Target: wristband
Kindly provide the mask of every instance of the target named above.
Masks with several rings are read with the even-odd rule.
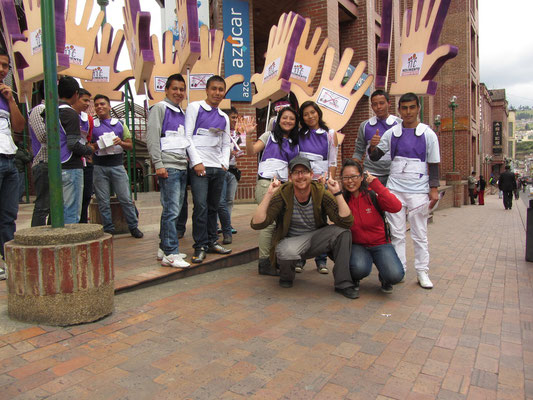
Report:
[[[335,197],[341,195],[342,195],[342,191],[338,191],[340,192],[337,192],[333,194]]]

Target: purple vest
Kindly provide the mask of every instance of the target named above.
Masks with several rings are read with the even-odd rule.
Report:
[[[37,138],[35,133],[32,127],[28,123],[30,133],[31,145],[33,155],[36,156],[42,147],[41,144]]]
[[[326,132],[319,134],[316,133],[316,130],[310,130],[305,134],[299,136],[299,151],[314,154],[321,155],[323,160],[328,160],[328,133]]]
[[[369,124],[371,123],[367,123],[365,126],[365,139],[367,143],[369,142],[376,133],[377,130],[379,130],[379,135],[380,137],[389,129],[393,126],[398,122],[394,122],[391,126],[386,123],[386,119],[384,120],[377,119],[377,123],[374,125]]]
[[[87,121],[83,121],[80,115],[80,126],[81,136],[85,138],[87,138],[88,133],[90,128],[89,120],[87,116]]]
[[[287,138],[283,138],[281,149],[278,143],[273,141],[273,136],[271,135],[268,140],[264,150],[262,154],[261,161],[262,162],[268,159],[276,159],[284,161],[288,163],[295,157],[299,154],[299,146],[291,146],[291,142]]]
[[[392,134],[391,139],[391,157],[393,161],[395,157],[404,157],[414,159],[418,159],[424,163],[426,160],[426,146],[425,133],[419,136],[415,136],[415,128],[402,128],[402,134],[399,138]]]
[[[198,128],[202,128],[207,129],[214,128],[218,129],[225,130],[226,126],[226,119],[219,113],[218,108],[213,108],[209,111],[205,110],[201,105],[199,109],[194,130],[193,135],[196,135]]]
[[[94,125],[93,129],[92,142],[97,142],[100,136],[107,132],[114,132],[117,137],[123,140],[123,128],[122,123],[118,122],[114,125],[111,124],[111,119],[107,119],[105,120],[99,120],[100,124],[99,126]]]
[[[69,149],[68,151],[67,142],[67,135],[63,127],[59,121],[60,139],[60,159],[61,163],[65,163],[66,162],[71,158],[72,154],[72,153]],[[59,108],[71,108],[70,106],[66,105],[60,105]]]
[[[175,111],[169,107],[165,107],[165,113],[162,125],[161,133],[161,137],[165,137],[167,131],[177,131],[180,125],[185,126],[185,117],[183,112],[179,112]]]

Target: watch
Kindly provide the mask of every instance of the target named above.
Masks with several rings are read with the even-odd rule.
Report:
[[[342,195],[342,191],[339,191],[333,194],[335,197],[341,195]]]

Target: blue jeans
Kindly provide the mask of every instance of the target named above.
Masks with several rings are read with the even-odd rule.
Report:
[[[50,213],[49,179],[48,172],[48,163],[40,162],[32,167],[32,176],[36,197],[31,223],[31,227],[39,226],[43,226],[47,224],[47,219]]]
[[[82,202],[83,184],[83,169],[63,169],[62,172],[63,198],[64,204],[64,223],[67,224],[79,223]]]
[[[121,205],[128,227],[130,231],[138,226],[138,221],[134,206],[130,195],[129,180],[126,171],[122,165],[114,166],[109,166],[93,165],[93,188],[98,202],[98,206],[102,220],[104,231],[113,231],[114,227],[110,205],[110,184]]]
[[[392,244],[388,243],[381,245],[370,247],[366,247],[352,243],[352,248],[350,260],[350,270],[353,281],[359,281],[370,274],[373,262],[379,271],[379,278],[381,282],[392,284],[400,282],[404,275],[404,270],[401,262]]]
[[[13,240],[16,227],[15,221],[17,217],[18,209],[19,180],[18,171],[15,166],[14,159],[0,158],[0,252],[3,259],[4,255],[4,244],[9,241]]]
[[[217,213],[221,197],[223,183],[225,178],[225,172],[222,168],[206,167],[206,176],[198,176],[194,170],[190,171],[191,188],[194,203],[192,220],[193,222],[193,236],[195,249],[202,248],[206,249],[217,241],[218,237],[217,232]]]
[[[19,201],[21,201],[23,200],[23,196],[25,192],[25,171],[20,172],[19,170],[18,174],[19,182]]]
[[[222,232],[226,235],[231,235],[232,231],[231,218],[231,212],[233,207],[233,203],[237,186],[237,181],[235,177],[232,173],[226,171],[222,189],[221,198],[218,209],[218,216],[220,220]]]
[[[179,248],[177,227],[178,219],[186,192],[187,174],[187,170],[180,170],[173,168],[167,168],[168,178],[158,178],[160,190],[160,195],[161,203],[163,208],[161,216],[160,227],[160,247],[166,255],[175,254],[179,254]]]

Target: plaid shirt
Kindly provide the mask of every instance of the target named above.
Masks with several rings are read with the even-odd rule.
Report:
[[[29,116],[29,123],[41,145],[39,152],[35,155],[33,161],[32,166],[36,165],[40,162],[48,162],[47,135],[46,130],[46,126],[42,114],[45,108],[44,102],[43,102],[32,109]]]

